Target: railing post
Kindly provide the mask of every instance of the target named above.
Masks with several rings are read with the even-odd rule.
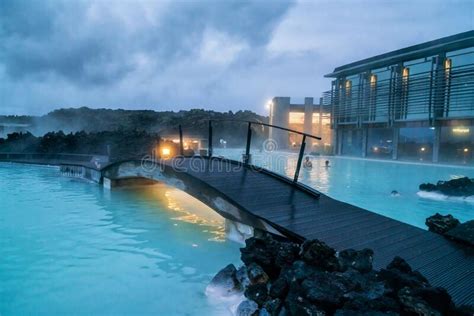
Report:
[[[293,182],[296,183],[298,180],[300,170],[302,161],[304,154],[306,139],[306,135],[303,135],[303,137],[301,145],[299,154],[296,168]]]
[[[183,137],[182,127],[183,126],[179,125],[179,141],[180,151],[180,155],[183,156],[184,154]]]
[[[246,150],[244,158],[244,164],[249,164],[250,162],[250,150],[252,131],[251,126],[251,122],[248,122],[247,140],[246,145]]]
[[[212,157],[213,152],[212,135],[213,134],[212,127],[212,120],[209,120],[208,138],[208,157]]]

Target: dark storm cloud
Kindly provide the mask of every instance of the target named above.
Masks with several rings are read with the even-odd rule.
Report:
[[[204,31],[208,28],[216,29],[245,40],[255,46],[262,46],[269,40],[273,27],[289,6],[288,2],[279,1],[269,6],[266,2],[218,1],[211,1],[203,3],[183,2],[174,2],[163,8],[147,7],[147,3],[138,13],[146,14],[147,18],[138,14],[128,21],[122,20],[122,14],[126,15],[128,9],[133,9],[133,3],[121,8],[119,2],[102,2],[95,10],[93,2],[21,1],[2,1],[0,9],[1,60],[5,67],[7,74],[13,79],[17,79],[44,74],[57,75],[76,84],[87,85],[107,84],[121,79],[135,69],[128,58],[132,55],[138,53],[150,56],[155,60],[159,70],[180,58],[185,58],[194,53],[202,39]],[[107,14],[108,5],[114,14]],[[95,14],[99,14],[96,18],[90,16]]]
[[[264,113],[266,100],[275,95],[298,97],[311,96],[317,98],[330,87],[330,81],[322,76],[337,66],[369,56],[474,28],[473,17],[474,6],[470,0],[417,0],[387,1],[369,0],[349,1],[343,0],[285,1],[260,0],[250,1],[224,0],[201,1],[151,0],[81,0],[0,0],[0,114],[42,114],[58,107],[79,106],[166,110],[176,110],[200,107],[224,111],[246,109]]]

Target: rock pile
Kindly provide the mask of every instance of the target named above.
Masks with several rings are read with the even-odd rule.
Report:
[[[447,181],[440,181],[436,184],[428,183],[424,183],[419,186],[420,191],[435,192],[439,192],[445,195],[450,196],[462,196],[460,197],[474,196],[474,179],[469,179],[468,177],[459,178]]]
[[[260,238],[252,237],[246,241],[246,246],[241,249],[241,258],[245,265],[237,269],[231,264],[217,274],[210,284],[217,288],[221,283],[227,291],[243,291],[246,298],[237,308],[236,315],[243,316],[337,315],[339,316],[350,315],[471,315],[474,311],[471,307],[456,308],[453,303],[449,294],[442,288],[432,287],[421,274],[413,270],[402,258],[397,257],[384,269],[375,272],[372,268],[373,251],[369,249],[358,251],[350,249],[338,253],[319,240],[308,240],[300,246],[290,242],[281,242],[274,239],[268,234]]]
[[[457,241],[462,242],[467,245],[474,246],[474,220],[468,221],[461,224],[459,220],[455,218],[450,214],[446,215],[442,215],[438,213],[434,214],[436,215],[431,216],[426,219],[425,223],[430,231],[443,235],[448,238]]]

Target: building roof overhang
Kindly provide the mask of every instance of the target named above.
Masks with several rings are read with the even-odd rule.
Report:
[[[368,70],[396,64],[403,61],[411,60],[431,56],[442,52],[466,48],[474,46],[474,30],[469,31],[411,46],[358,61],[335,68],[333,72],[324,76],[328,78],[334,78],[363,72]]]

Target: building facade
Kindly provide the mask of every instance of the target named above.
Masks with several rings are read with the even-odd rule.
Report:
[[[474,164],[474,31],[469,31],[376,56],[338,67],[325,77],[333,78],[331,91],[325,93],[320,107],[330,107],[330,125],[334,134],[333,154],[340,155],[373,158],[463,164]]]
[[[331,106],[322,104],[322,99],[315,105],[313,97],[306,97],[303,104],[292,104],[290,97],[274,97],[270,103],[270,124],[283,127],[313,135],[320,136],[322,140],[307,139],[306,147],[308,152],[319,154],[331,154],[334,150],[332,145],[333,141],[333,132],[331,128]],[[270,128],[269,137],[274,140],[278,148],[283,149],[298,149],[302,140],[301,135],[273,128]]]

